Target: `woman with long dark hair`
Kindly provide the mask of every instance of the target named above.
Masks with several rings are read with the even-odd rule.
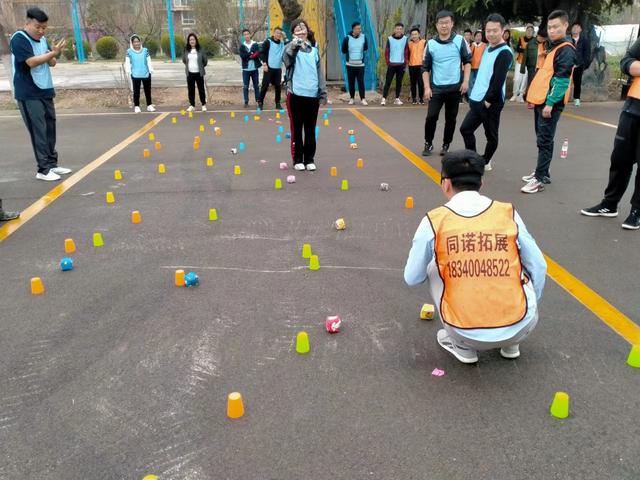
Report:
[[[287,83],[287,107],[291,124],[291,152],[295,170],[301,171],[305,170],[316,171],[315,158],[316,147],[315,130],[320,103],[326,104],[327,96],[324,74],[322,70],[318,48],[313,33],[303,19],[297,19],[292,22],[291,27],[294,38],[285,48],[284,63],[287,71],[286,75]]]
[[[185,65],[185,71],[187,79],[189,106],[187,111],[191,112],[195,110],[195,89],[197,84],[199,96],[202,106],[202,111],[206,112],[207,97],[205,87],[205,77],[206,73],[205,68],[209,62],[206,54],[200,45],[197,37],[194,33],[190,33],[187,38],[184,51],[182,56],[182,60]]]

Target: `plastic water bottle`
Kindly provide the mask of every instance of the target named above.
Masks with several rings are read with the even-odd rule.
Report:
[[[562,159],[566,159],[568,155],[568,145],[569,147],[568,139],[565,139],[562,146],[561,151],[561,155],[560,155]]]

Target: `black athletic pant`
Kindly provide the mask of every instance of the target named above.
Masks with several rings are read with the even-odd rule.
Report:
[[[419,98],[420,101],[423,101],[424,95],[424,83],[422,75],[422,66],[409,66],[410,81],[411,89],[411,97],[413,101]],[[416,96],[416,91],[417,89],[418,97]]]
[[[365,69],[364,65],[360,67],[358,67],[347,65],[346,67],[347,71],[348,83],[350,98],[354,98],[355,94],[355,84],[357,80],[359,96],[361,100],[365,98],[365,90],[364,79]]]
[[[554,141],[557,125],[563,110],[564,106],[554,106],[551,114],[551,118],[544,118],[542,114],[545,105],[537,105],[534,109],[534,114],[535,130],[537,139],[538,157],[535,173],[536,178],[541,182],[545,177],[550,177],[549,169],[553,156]]]
[[[530,86],[535,76],[536,72],[536,67],[527,65],[526,67],[527,71],[527,86],[524,98],[526,99],[527,94]]]
[[[140,106],[140,88],[142,84],[144,90],[145,98],[147,105],[148,106],[152,104],[151,95],[151,76],[145,78],[140,78],[132,77],[133,94],[134,106]]]
[[[497,149],[498,145],[500,117],[504,104],[500,103],[493,104],[488,108],[481,102],[470,101],[470,109],[464,119],[460,128],[460,132],[463,137],[466,149],[476,151],[476,139],[474,133],[481,124],[484,129],[487,141],[483,157],[487,163],[491,160]]]
[[[19,100],[18,105],[24,122],[29,132],[32,146],[38,166],[38,173],[48,174],[49,170],[57,167],[58,159],[58,154],[56,150],[56,113],[53,99],[44,99]]]
[[[395,88],[396,98],[399,98],[401,93],[402,83],[405,71],[405,65],[390,65],[387,69],[385,82],[383,90],[383,96],[385,99],[388,95],[394,76],[396,81]]]
[[[584,71],[582,66],[576,66],[573,71],[572,81],[574,85],[573,98],[577,100],[581,99],[581,88],[583,72]]]
[[[187,76],[188,96],[190,105],[195,107],[195,89],[197,84],[200,101],[203,106],[205,106],[207,101],[206,96],[206,92],[205,88],[204,79],[200,73],[195,73],[189,72]]]
[[[456,120],[459,108],[461,97],[460,90],[455,91],[440,93],[433,93],[428,105],[428,110],[425,122],[425,142],[432,143],[434,138],[436,128],[440,112],[443,106],[445,107],[445,125],[443,141],[444,144],[451,144],[456,126]]]
[[[264,72],[261,87],[260,93],[260,97],[259,101],[263,102],[268,90],[269,86],[273,84],[275,91],[275,103],[280,105],[281,99],[281,85],[282,69],[274,69],[269,67],[267,72]]]
[[[640,118],[623,111],[620,116],[614,142],[614,147],[612,152],[608,186],[605,191],[603,203],[608,208],[615,209],[625,192],[631,177],[634,164],[640,165]],[[640,209],[640,166],[635,176],[635,186],[631,201],[632,207]]]
[[[319,109],[319,99],[311,97],[298,96],[292,93],[288,93],[287,98],[287,107],[290,120],[290,128],[292,133],[291,142],[291,153],[294,165],[300,163],[308,164],[313,163],[316,150],[315,128]]]

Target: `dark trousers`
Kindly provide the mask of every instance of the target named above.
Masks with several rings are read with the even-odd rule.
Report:
[[[605,191],[603,203],[609,208],[615,209],[624,194],[630,180],[634,164],[640,165],[640,117],[622,111],[620,116],[614,142],[614,147],[611,156],[611,162],[609,174],[609,181]],[[631,200],[632,208],[640,208],[640,167],[636,173],[634,191]]]
[[[584,70],[582,66],[576,66],[573,71],[572,79],[574,87],[573,94],[573,98],[579,100],[581,97],[581,87],[583,74]]]
[[[365,69],[364,65],[360,67],[357,67],[348,65],[346,66],[347,72],[348,82],[348,86],[350,98],[354,98],[355,94],[355,85],[357,80],[360,99],[365,99],[365,90],[364,79]]]
[[[152,104],[151,93],[151,75],[147,78],[140,78],[132,77],[133,98],[134,102],[134,106],[140,106],[140,89],[142,84],[144,90],[145,98],[147,105],[148,106]]]
[[[527,71],[527,86],[525,94],[525,98],[526,100],[526,95],[533,80],[535,76],[536,72],[536,67],[527,65],[526,67]]]
[[[48,174],[49,170],[57,167],[58,159],[58,154],[56,150],[56,113],[53,99],[33,99],[29,100],[19,100],[18,105],[24,122],[29,132],[32,146],[38,166],[38,173]]]
[[[554,106],[552,111],[551,118],[544,118],[542,115],[544,105],[536,105],[534,109],[534,114],[535,130],[537,139],[538,157],[535,175],[538,180],[542,181],[545,176],[550,177],[549,169],[553,155],[554,141],[557,125],[563,110],[564,106]]]
[[[443,141],[444,144],[451,144],[456,126],[456,120],[461,99],[461,93],[457,89],[456,91],[440,93],[433,93],[431,100],[429,102],[427,115],[425,121],[425,142],[432,143],[434,138],[436,128],[440,112],[443,106],[445,107],[445,125]]]
[[[394,76],[396,81],[395,88],[396,98],[399,98],[401,93],[402,83],[405,71],[404,65],[390,65],[387,69],[385,82],[383,90],[383,96],[385,99],[388,95]]]
[[[267,92],[270,85],[273,85],[275,90],[275,103],[280,105],[281,99],[281,87],[282,69],[273,69],[269,67],[267,72],[264,72],[261,87],[259,101],[263,103]]]
[[[423,101],[424,95],[424,83],[422,75],[422,66],[409,66],[411,97],[414,102],[417,98],[421,101]],[[416,98],[416,91],[417,89],[418,96]]]
[[[483,157],[487,163],[491,160],[497,149],[498,143],[499,126],[501,113],[504,105],[500,103],[493,104],[487,109],[483,102],[470,101],[470,109],[462,123],[460,131],[463,137],[466,149],[476,151],[476,139],[474,133],[481,124],[484,129],[487,141]]]
[[[298,96],[292,93],[288,93],[287,98],[287,107],[290,120],[290,128],[292,133],[291,142],[291,153],[294,164],[301,163],[307,164],[314,163],[314,159],[316,148],[315,128],[319,109],[319,99],[317,98]]]
[[[250,71],[243,70],[243,93],[244,101],[245,105],[248,104],[249,81],[251,80],[253,84],[254,93],[256,102],[259,102],[260,98],[260,92],[258,84],[259,78],[259,73],[257,69]]]
[[[197,73],[188,72],[187,79],[188,94],[189,102],[191,106],[195,106],[195,90],[197,85],[200,101],[203,106],[206,105],[206,93],[204,81],[203,77],[199,72]]]

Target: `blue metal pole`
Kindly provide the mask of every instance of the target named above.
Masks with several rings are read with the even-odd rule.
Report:
[[[176,59],[176,53],[174,33],[173,20],[171,5],[171,0],[166,0],[167,17],[168,25],[168,32],[170,44],[171,57],[173,63]]]
[[[76,51],[79,63],[81,64],[85,62],[85,54],[83,44],[79,19],[78,10],[77,0],[72,0],[72,19],[74,32],[74,36],[76,45]]]

